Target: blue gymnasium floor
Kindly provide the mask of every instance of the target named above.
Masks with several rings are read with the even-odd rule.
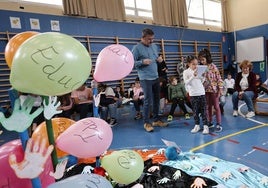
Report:
[[[208,135],[204,135],[200,132],[196,134],[191,134],[190,131],[193,128],[194,124],[193,118],[186,120],[181,116],[174,116],[174,120],[170,122],[168,127],[163,128],[155,127],[154,132],[149,133],[144,130],[142,120],[134,120],[135,113],[133,105],[126,105],[122,108],[118,108],[118,124],[112,128],[113,132],[113,140],[109,149],[115,150],[124,149],[151,149],[166,148],[161,139],[163,139],[176,142],[183,152],[192,151],[198,153],[202,153],[214,156],[227,161],[243,164],[267,176],[268,174],[268,164],[267,160],[268,156],[268,120],[267,116],[258,116],[248,119],[241,116],[235,117],[232,116],[232,109],[231,96],[229,96],[224,107],[225,111],[222,120],[223,131],[219,133],[212,132]],[[0,128],[3,132],[0,136],[0,145],[12,140],[16,139],[18,134],[15,132],[5,131],[1,126]],[[242,102],[240,108],[241,112],[245,114],[246,107]],[[268,110],[267,104],[261,108]],[[166,112],[168,112],[170,106],[167,106]],[[166,120],[167,116],[163,116],[163,120]]]
[[[195,124],[192,116],[190,120],[185,120],[183,116],[175,116],[169,126],[164,128],[159,127],[155,127],[154,132],[149,133],[144,130],[142,120],[134,120],[134,107],[130,105],[118,109],[118,124],[112,128],[113,130],[113,140],[110,149],[145,149],[166,148],[165,144],[162,142],[161,138],[175,142],[180,147],[183,152],[191,151],[210,155],[232,162],[240,163],[258,171],[267,176],[268,172],[268,120],[267,116],[258,116],[248,119],[241,116],[235,117],[232,116],[232,107],[231,96],[228,96],[224,107],[225,111],[222,120],[223,131],[219,133],[212,132],[208,135],[202,135],[202,131],[196,134],[189,133]],[[248,109],[242,102],[240,105],[240,110],[243,114]],[[261,108],[268,110],[267,104]],[[163,116],[163,120],[166,120],[167,116]],[[169,110],[169,106],[167,106],[167,113]]]

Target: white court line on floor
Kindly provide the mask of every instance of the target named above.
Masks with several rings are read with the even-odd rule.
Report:
[[[238,108],[238,111],[239,115],[247,119],[248,120],[249,120],[256,123],[261,124],[266,124],[263,122],[261,122],[251,118],[246,118],[245,115],[241,112],[241,108],[247,104],[245,103],[241,104]]]

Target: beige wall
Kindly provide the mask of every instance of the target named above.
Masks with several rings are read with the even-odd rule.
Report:
[[[268,24],[268,0],[227,0],[227,6],[228,20],[229,18],[228,24],[229,30],[232,31],[239,30],[252,27],[261,25]]]
[[[44,6],[36,5],[24,2],[25,3],[19,2],[0,2],[0,9],[4,10],[8,10],[24,12],[29,12],[45,14],[58,15],[63,15],[63,12],[62,7],[53,5],[48,5]]]

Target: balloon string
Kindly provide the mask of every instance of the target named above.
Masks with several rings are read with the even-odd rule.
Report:
[[[49,145],[53,145],[54,147],[54,148],[51,154],[52,161],[54,172],[58,163],[57,152],[56,154],[55,144],[54,135],[52,127],[52,123],[51,119],[47,120],[46,118],[46,125],[47,133],[48,137]],[[43,96],[44,99],[46,104],[48,104],[49,100],[49,97],[47,96]]]

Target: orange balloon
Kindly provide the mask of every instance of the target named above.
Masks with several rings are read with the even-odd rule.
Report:
[[[53,118],[52,121],[52,126],[54,137],[55,141],[56,140],[58,136],[71,126],[71,125],[75,123],[75,121],[67,118]],[[49,144],[48,139],[46,126],[46,122],[44,122],[37,126],[37,127],[34,131],[32,135],[32,137],[35,141],[39,135],[42,138],[46,138],[46,146],[48,147]],[[68,155],[68,153],[64,152],[61,150],[57,148],[56,147],[57,156],[60,158]]]
[[[17,50],[23,42],[27,40],[29,38],[37,34],[40,34],[37,32],[27,31],[15,35],[15,36],[11,38],[5,48],[5,59],[8,66],[11,69],[12,62],[14,57]]]

